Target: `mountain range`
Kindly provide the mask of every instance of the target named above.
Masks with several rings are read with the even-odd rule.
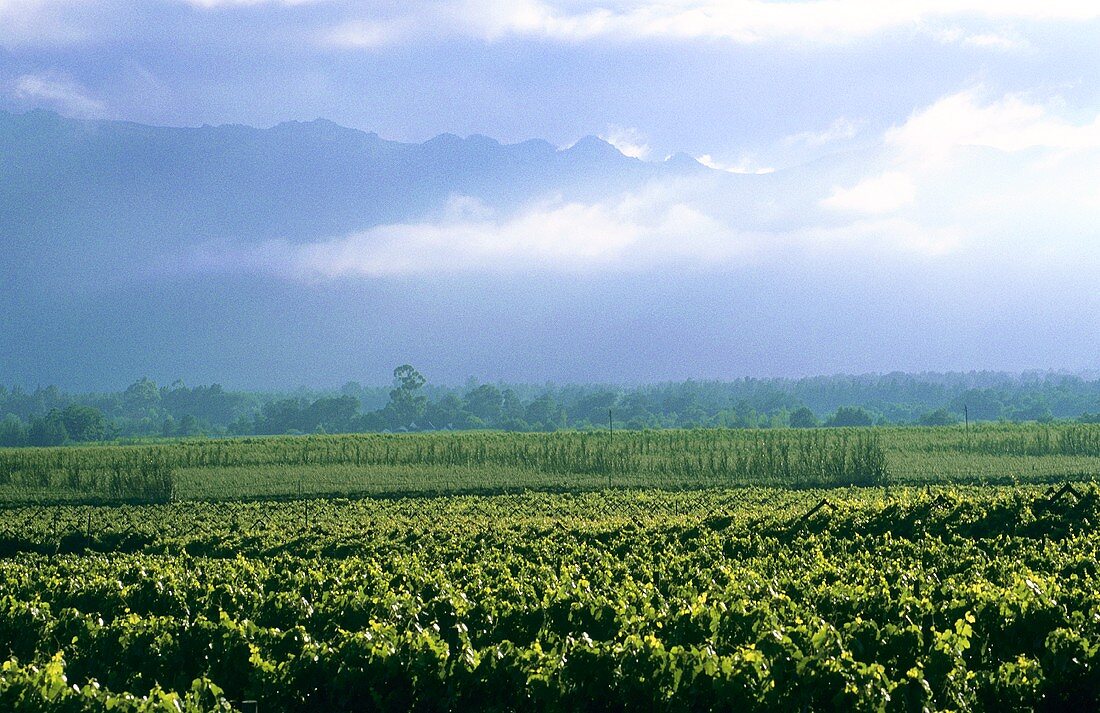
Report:
[[[437,318],[462,319],[448,306],[470,301],[476,284],[448,285],[441,296],[431,277],[323,286],[276,280],[260,273],[233,274],[234,257],[272,241],[293,247],[369,229],[437,218],[457,196],[485,210],[510,212],[541,196],[563,203],[589,203],[659,180],[719,173],[682,154],[657,163],[627,157],[602,139],[589,135],[564,150],[537,139],[507,146],[487,137],[444,134],[423,143],[401,143],[325,121],[289,122],[265,129],[234,125],[173,128],[114,121],[72,119],[37,109],[24,114],[0,113],[0,235],[5,255],[0,274],[6,287],[0,292],[0,380],[29,384],[55,382],[78,388],[107,388],[147,372],[167,377],[204,377],[249,385],[273,385],[270,377],[305,382],[317,379],[316,363],[326,363],[334,378],[383,374],[411,338],[408,324],[385,324],[363,316],[390,309],[418,319],[418,329],[438,331]],[[392,342],[393,358],[374,364],[365,345],[362,363],[348,353],[347,332],[374,333],[373,343]],[[438,301],[433,316],[421,314],[408,300]],[[212,250],[229,264],[213,265],[200,257]]]
[[[745,174],[709,167],[682,153],[657,161],[630,158],[602,139],[588,135],[565,149],[536,139],[508,145],[487,137],[444,134],[422,143],[402,143],[323,120],[283,123],[264,130],[245,126],[161,127],[118,121],[73,119],[39,110],[0,117],[0,382],[31,387],[52,382],[70,390],[118,389],[141,377],[264,389],[386,382],[395,365],[412,362],[436,383],[460,383],[470,376],[528,382],[647,381],[914,369],[1016,368],[1019,364],[992,359],[974,324],[986,318],[978,301],[968,314],[926,287],[955,279],[947,267],[925,262],[893,268],[881,245],[939,245],[896,219],[864,220],[829,205],[828,195],[888,168],[879,149],[854,150],[770,174]],[[1049,362],[1023,366],[1074,368],[1052,349]],[[996,168],[1004,156],[984,150],[977,162]],[[1073,355],[1083,345],[1065,340],[1054,345]],[[936,312],[912,310],[930,299]]]

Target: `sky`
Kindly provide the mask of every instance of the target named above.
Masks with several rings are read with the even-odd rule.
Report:
[[[758,170],[792,165],[832,151],[882,141],[885,133],[916,115],[960,94],[974,94],[975,110],[988,109],[1003,120],[1015,100],[1044,114],[1034,120],[1088,126],[1100,108],[1098,83],[1100,10],[1089,3],[968,0],[883,3],[871,0],[598,2],[521,0],[366,2],[327,0],[0,0],[0,83],[6,108],[51,107],[65,114],[173,125],[240,123],[259,126],[321,117],[397,140],[422,141],[440,133],[485,134],[507,142],[539,137],[564,146],[587,134],[603,135],[627,152],[654,159],[682,151],[725,167]]]
[[[728,192],[728,183],[658,184],[582,202],[534,194],[524,207],[504,211],[458,195],[424,219],[367,227],[301,247],[273,240],[250,258],[286,279],[310,284],[429,277],[505,275],[536,271],[584,282],[596,276],[685,271],[736,291],[756,282],[823,286],[845,275],[846,285],[821,297],[820,318],[850,341],[842,346],[819,339],[806,361],[750,362],[724,369],[700,357],[697,375],[729,377],[745,373],[839,371],[965,368],[1097,368],[1100,328],[1093,278],[1100,262],[1100,4],[1066,1],[985,0],[886,2],[872,0],[704,1],[461,0],[370,2],[323,0],[0,0],[0,108],[16,112],[45,107],[68,116],[176,126],[243,124],[262,127],[320,117],[399,141],[420,142],[442,133],[485,134],[508,144],[538,137],[564,149],[586,135],[598,135],[629,156],[656,162],[681,152],[718,171],[751,176],[782,175],[784,191],[753,202]],[[777,313],[798,304],[764,296],[772,311],[753,315],[773,351],[809,328],[803,319],[786,334]],[[899,313],[913,326],[888,347],[858,341],[860,319],[883,335],[897,328]],[[692,353],[678,353],[684,368],[646,373],[645,378],[691,375]],[[877,307],[857,308],[861,296],[875,295]],[[488,376],[511,374],[487,364]]]

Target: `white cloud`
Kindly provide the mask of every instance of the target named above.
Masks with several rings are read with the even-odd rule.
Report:
[[[632,158],[645,159],[650,155],[650,148],[646,141],[646,137],[637,128],[610,125],[605,133],[598,137],[612,145],[624,155]]]
[[[963,44],[975,47],[1001,50],[1008,51],[1029,49],[1031,46],[1027,40],[1020,38],[992,32],[967,35],[963,40]]]
[[[977,47],[1010,49],[1025,43],[1006,32],[984,28],[954,34],[957,21],[997,23],[1057,21],[1086,21],[1100,18],[1100,7],[1090,3],[1055,0],[1039,3],[1016,0],[918,0],[911,2],[883,2],[879,0],[806,0],[783,2],[764,0],[666,0],[662,2],[612,1],[595,6],[582,2],[545,2],[538,0],[452,0],[428,5],[412,5],[399,20],[365,16],[365,24],[350,23],[336,28],[326,36],[331,42],[354,46],[373,46],[376,36],[391,42],[412,36],[429,37],[422,27],[442,28],[492,41],[514,35],[533,36],[575,42],[601,37],[632,39],[640,38],[723,39],[744,43],[785,40],[831,43],[844,42],[897,29],[925,32]]]
[[[610,201],[590,204],[557,200],[541,201],[513,215],[500,216],[470,197],[453,199],[447,216],[438,221],[385,225],[329,241],[296,246],[271,242],[245,263],[282,266],[281,271],[303,279],[321,279],[355,275],[372,277],[481,271],[501,271],[623,269],[658,265],[670,260],[707,261],[729,258],[741,249],[731,232],[693,206],[661,197],[631,194]]]
[[[915,189],[912,178],[908,175],[899,171],[891,171],[864,180],[849,188],[835,188],[830,196],[821,202],[822,206],[830,209],[868,214],[876,214],[892,212],[913,203],[915,199]]]
[[[228,253],[211,250],[192,256],[186,263],[200,270],[255,270],[303,281],[471,273],[615,273],[676,267],[705,270],[787,263],[805,255],[841,260],[913,256],[936,259],[953,253],[962,242],[962,233],[955,226],[929,227],[898,218],[860,218],[840,224],[805,224],[778,231],[738,228],[738,217],[716,203],[729,200],[729,195],[681,196],[674,187],[657,185],[595,203],[545,199],[509,215],[499,214],[473,197],[453,197],[443,218],[386,225],[309,245],[272,241],[254,249]]]
[[[817,204],[838,216],[883,216],[905,209],[906,216],[919,216],[921,230],[912,232],[905,244],[920,246],[927,252],[965,250],[988,262],[1049,259],[1053,256],[1096,254],[1095,226],[1100,218],[1100,205],[1089,199],[1085,188],[1100,184],[1100,116],[1070,112],[1060,99],[1039,102],[1019,93],[990,98],[979,88],[949,95],[914,113],[907,121],[885,132],[879,157],[867,165],[865,177],[851,185],[833,186]],[[843,229],[855,230],[855,222]]]
[[[319,35],[321,44],[351,49],[367,49],[387,45],[399,35],[402,28],[398,24],[363,20],[345,23],[328,29]]]
[[[49,73],[45,74],[27,74],[15,79],[12,95],[17,99],[50,106],[67,114],[89,118],[103,116],[106,112],[106,105],[101,101],[91,96],[85,89],[75,82],[59,74]]]
[[[902,125],[889,130],[885,137],[886,144],[897,151],[903,160],[924,162],[942,160],[955,148],[967,146],[985,146],[1007,152],[1016,152],[1031,148],[1062,149],[1083,149],[1100,147],[1100,114],[1087,123],[1074,123],[1058,116],[1053,107],[1030,101],[1022,94],[1009,94],[995,101],[982,103],[979,88],[944,97],[929,107],[914,114]]]
[[[655,185],[597,202],[566,201],[557,196],[538,201],[505,215],[468,196],[452,196],[443,217],[380,226],[329,240],[305,244],[271,241],[254,248],[225,248],[210,244],[180,260],[169,261],[176,268],[204,271],[242,270],[274,274],[291,279],[317,281],[349,277],[385,278],[397,276],[474,273],[569,273],[620,272],[677,266],[709,267],[749,260],[762,247],[773,244],[773,236],[739,232],[710,214],[697,203],[665,187]]]
[[[1059,167],[1063,156],[1100,147],[1100,115],[1076,123],[1059,115],[1060,104],[1056,100],[1043,105],[1018,93],[984,101],[981,87],[949,95],[914,113],[902,124],[886,131],[882,140],[889,169],[880,169],[849,187],[835,187],[819,204],[830,210],[866,214],[890,213],[915,203],[923,185],[930,192],[942,192],[945,185],[956,185],[957,203],[965,197],[979,213],[1007,194],[1018,204],[1036,205],[1032,197],[1041,197],[1040,205],[1054,202],[1052,191],[1073,194],[1071,174]],[[994,149],[1009,156],[1026,151],[1032,152],[1018,162],[1009,158],[999,163],[1000,168],[986,168],[966,158],[959,164],[960,152],[971,146]],[[1078,167],[1071,173],[1079,178],[1083,170]]]
[[[304,5],[324,2],[327,0],[181,0],[186,4],[207,9],[220,7],[245,6],[280,5],[289,6]]]
[[[91,0],[0,0],[0,47],[12,47],[43,44],[68,44],[81,41],[89,36],[91,29],[87,21],[81,22],[80,12],[94,4]]]
[[[842,41],[897,28],[921,29],[928,23],[952,17],[977,17],[989,20],[1085,20],[1100,17],[1100,9],[1090,4],[1063,0],[1043,3],[987,0],[929,0],[901,3],[876,0],[804,0],[800,2],[771,2],[764,0],[727,0],[720,2],[689,0],[655,3],[623,2],[611,7],[572,13],[556,8],[552,4],[529,1],[489,3],[493,36],[507,33],[538,34],[574,40],[609,34],[632,36],[666,36],[688,38],[722,38],[745,42],[779,39],[804,39],[829,42]]]
[[[1016,32],[1010,29],[1004,28],[999,31],[970,32],[958,26],[949,26],[934,33],[935,38],[945,44],[956,44],[983,49],[989,49],[1005,51],[1031,50],[1031,44]]]
[[[799,144],[816,147],[835,142],[854,138],[859,131],[859,123],[855,122],[844,117],[840,117],[832,122],[829,127],[821,131],[807,131],[788,136],[783,139],[783,143],[788,145]]]
[[[694,158],[703,165],[716,170],[739,174],[755,174],[760,175],[772,173],[776,170],[771,167],[762,166],[755,161],[751,156],[744,155],[735,163],[727,163],[721,162],[715,159],[709,154],[704,154]]]

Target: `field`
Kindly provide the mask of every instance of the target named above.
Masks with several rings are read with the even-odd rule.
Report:
[[[798,430],[685,430],[524,434],[489,432],[253,438],[185,441],[151,445],[32,449],[0,449],[0,503],[54,503],[60,499],[87,503],[165,499],[206,500],[266,499],[305,496],[377,496],[503,493],[528,490],[571,491],[610,488],[683,488],[752,486],[811,487],[847,485],[1000,484],[1090,481],[1100,475],[1100,426],[997,425],[971,427]]]
[[[1083,710],[1100,706],[1100,576],[1098,572],[1100,429],[1076,426],[988,427],[821,432],[701,431],[512,435],[498,433],[284,438],[117,447],[0,451],[0,487],[6,503],[0,528],[0,709],[7,710],[612,710]]]

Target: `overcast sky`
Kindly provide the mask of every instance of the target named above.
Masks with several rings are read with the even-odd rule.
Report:
[[[414,264],[420,272],[491,272],[530,265],[569,273],[691,265],[713,273],[784,274],[791,282],[832,280],[846,266],[855,285],[918,285],[931,310],[907,337],[926,346],[953,317],[956,296],[979,294],[965,325],[953,324],[954,334],[998,334],[1006,346],[966,359],[911,359],[912,345],[867,361],[814,361],[781,370],[811,372],[816,362],[841,370],[966,368],[1095,368],[1100,336],[1094,275],[1100,270],[1100,4],[1062,0],[942,0],[638,1],[510,0],[343,2],[336,0],[0,0],[0,108],[18,112],[42,106],[70,116],[173,125],[239,123],[260,126],[321,117],[397,140],[422,141],[441,133],[484,134],[508,143],[541,137],[562,148],[589,134],[599,135],[626,154],[655,162],[682,151],[713,167],[736,173],[762,173],[791,168],[791,197],[748,211],[718,189],[661,185],[583,205],[535,195],[526,208],[507,214],[462,208],[438,218],[341,235],[286,257],[314,280],[385,277]],[[1028,342],[1056,314],[1054,334],[1074,332],[1064,346]],[[913,303],[883,303],[867,323],[889,325]],[[854,166],[845,180],[822,179],[816,159]],[[840,326],[851,310],[830,317]],[[767,363],[743,371],[768,372]]]
[[[605,2],[512,0],[345,2],[334,0],[0,0],[0,86],[7,109],[46,107],[68,114],[174,125],[237,123],[266,126],[290,119],[326,118],[393,139],[421,141],[440,133],[483,133],[508,142],[537,137],[565,146],[586,134],[601,134],[629,152],[657,158],[680,150],[730,168],[760,169],[789,165],[830,151],[881,140],[883,131],[961,91],[975,93],[977,107],[1001,107],[1013,98],[1066,125],[1092,125],[1099,111],[1100,5],[1062,0],[1041,3],[1010,0],[879,2],[874,0]]]

